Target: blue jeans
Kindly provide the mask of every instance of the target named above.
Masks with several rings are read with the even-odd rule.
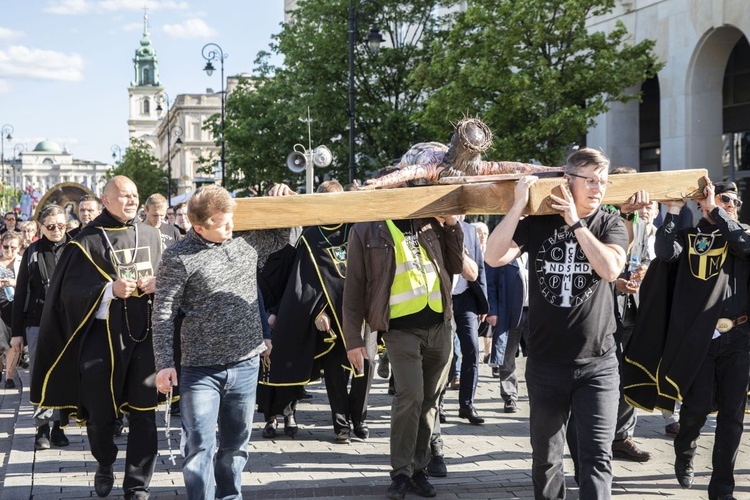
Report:
[[[180,381],[180,405],[182,424],[185,434],[185,459],[183,465],[183,474],[188,499],[241,499],[241,474],[248,460],[248,446],[255,407],[259,367],[259,355],[250,359],[231,365],[196,367],[183,366]],[[219,446],[215,457],[217,430],[217,423]]]

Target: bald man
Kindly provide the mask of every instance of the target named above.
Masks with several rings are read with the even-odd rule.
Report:
[[[94,483],[96,494],[101,497],[108,496],[114,484],[113,465],[119,451],[112,438],[118,411],[128,414],[130,427],[127,445],[123,486],[125,498],[148,498],[148,491],[157,453],[155,414],[157,398],[150,318],[155,281],[155,268],[161,257],[162,245],[159,230],[147,224],[134,224],[140,202],[136,185],[127,177],[115,176],[107,184],[101,199],[105,210],[88,224],[64,250],[50,284],[42,316],[31,388],[31,401],[41,408],[57,408],[86,424],[92,454],[98,462]]]

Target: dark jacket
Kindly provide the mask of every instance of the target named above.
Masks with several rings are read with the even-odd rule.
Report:
[[[362,336],[363,322],[367,322],[373,331],[387,331],[389,327],[390,313],[390,293],[395,273],[395,262],[394,241],[385,222],[379,221],[355,224],[351,229],[348,242],[347,273],[344,290],[343,309],[344,333],[347,350],[365,346]],[[413,222],[417,228],[419,240],[439,273],[445,321],[450,321],[452,316],[451,299],[452,275],[462,272],[463,256],[463,231],[460,224],[444,227],[435,219],[417,219]]]
[[[475,281],[468,281],[459,274],[457,277],[457,289],[463,289],[465,285],[474,299],[476,307],[477,314],[482,315],[487,314],[489,310],[487,283],[483,254],[476,231],[475,227],[467,222],[460,221],[464,235],[464,246],[470,257],[477,264],[478,270],[478,275]]]
[[[67,234],[60,243],[55,244],[44,236],[30,245],[24,253],[16,282],[15,299],[13,305],[12,337],[25,337],[25,327],[39,326],[45,301],[46,292],[63,248],[70,238]]]

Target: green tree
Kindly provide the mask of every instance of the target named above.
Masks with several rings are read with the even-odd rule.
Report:
[[[261,190],[268,182],[285,180],[304,185],[304,174],[292,174],[285,166],[285,160],[295,143],[308,144],[306,116],[310,108],[313,147],[323,144],[331,149],[334,159],[332,166],[324,172],[347,183],[349,158],[348,143],[348,0],[300,0],[294,15],[294,23],[283,25],[279,34],[274,36],[269,53],[259,53],[253,77],[228,96],[226,105],[225,134],[227,149],[227,187],[231,189]],[[438,19],[431,15],[437,5],[444,3],[436,0],[397,1],[379,0],[378,5],[364,2],[359,9],[359,38],[355,49],[356,149],[359,179],[365,179],[365,170],[374,170],[399,158],[413,143],[430,139],[415,119],[423,98],[422,90],[407,84],[411,73],[430,58],[430,44],[425,42],[437,28]],[[375,21],[387,43],[374,55],[361,42]],[[271,54],[283,55],[284,67],[276,67],[269,63]],[[220,137],[219,117],[215,116],[209,125],[216,137]],[[443,137],[448,136],[451,126],[445,121]]]
[[[126,150],[121,162],[107,174],[107,180],[117,175],[124,175],[131,179],[137,186],[141,203],[145,202],[146,198],[152,194],[160,193],[167,197],[167,173],[159,166],[157,158],[153,155],[151,146],[141,139],[131,138],[130,145]]]
[[[440,134],[447,119],[454,120],[462,113],[481,116],[495,133],[494,147],[487,157],[506,160],[538,160],[546,164],[559,164],[569,146],[580,141],[597,116],[607,110],[610,103],[639,98],[640,93],[628,91],[654,75],[662,67],[653,52],[654,43],[648,40],[632,45],[625,27],[620,21],[609,34],[586,29],[586,23],[594,17],[612,12],[615,0],[474,0],[433,43],[434,55],[428,64],[423,64],[414,74],[413,84],[428,96],[419,121],[435,135]]]

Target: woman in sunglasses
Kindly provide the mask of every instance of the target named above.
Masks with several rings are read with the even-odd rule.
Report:
[[[10,327],[14,293],[16,282],[15,278],[18,273],[21,259],[17,255],[22,242],[22,235],[17,232],[7,232],[1,237],[2,247],[2,255],[0,257],[0,351],[6,350],[6,379],[4,387],[8,389],[16,389],[15,378],[19,353],[10,348]]]
[[[0,234],[4,234],[7,232],[13,232],[17,231],[17,220],[18,222],[17,216],[14,212],[10,212],[5,214],[4,219],[4,226],[0,230]]]
[[[62,206],[50,205],[43,209],[38,218],[41,228],[41,238],[31,244],[23,255],[16,282],[16,294],[18,298],[14,301],[11,345],[17,356],[21,353],[25,343],[29,345],[30,361],[30,370],[32,374],[40,322],[48,286],[63,248],[70,239],[66,232],[66,222],[67,216]],[[47,410],[38,410],[33,414],[37,431],[35,441],[35,450],[50,449],[50,443],[58,447],[67,446],[69,442],[60,425],[59,411]],[[54,421],[54,426],[50,430],[50,421]]]

